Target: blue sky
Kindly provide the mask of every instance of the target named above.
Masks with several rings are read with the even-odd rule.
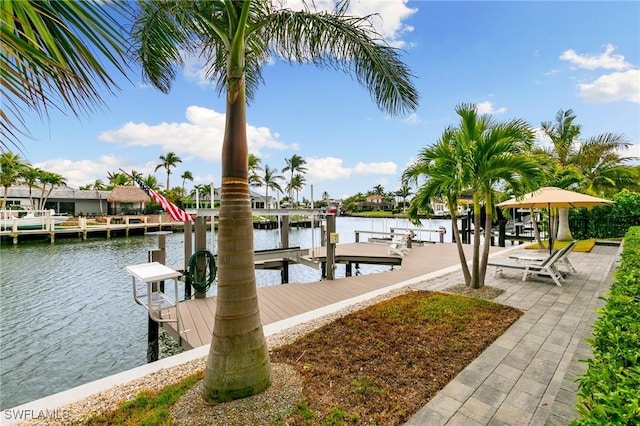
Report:
[[[409,65],[421,96],[419,109],[409,116],[391,117],[378,109],[366,90],[347,74],[305,66],[290,66],[278,61],[264,67],[264,80],[247,112],[250,151],[272,168],[283,169],[286,160],[296,153],[307,161],[306,187],[299,197],[310,197],[310,184],[317,200],[325,190],[333,199],[368,191],[380,183],[388,192],[399,188],[401,173],[421,149],[436,141],[446,126],[457,123],[454,107],[461,103],[476,103],[481,112],[490,113],[499,121],[522,118],[538,129],[542,121],[552,121],[558,109],[573,109],[584,138],[608,132],[624,134],[634,146],[627,156],[640,156],[640,2],[435,2],[391,0],[352,0],[351,14],[380,13],[373,23],[391,44],[403,49],[402,59]],[[107,178],[107,172],[121,169],[155,174],[161,184],[167,180],[162,168],[154,173],[160,155],[173,151],[183,160],[172,173],[171,187],[181,185],[180,175],[188,169],[196,178],[187,185],[212,183],[219,187],[221,147],[224,121],[224,98],[219,97],[214,87],[203,80],[196,60],[190,60],[168,95],[143,84],[138,68],[133,70],[130,83],[124,80],[115,96],[105,94],[106,107],[81,118],[55,111],[44,121],[34,114],[26,119],[34,138],[23,140],[23,156],[35,166],[62,174],[73,188]],[[315,1],[320,8],[332,1]]]

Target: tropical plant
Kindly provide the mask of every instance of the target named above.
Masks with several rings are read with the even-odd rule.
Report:
[[[21,181],[27,185],[29,189],[29,202],[32,207],[33,205],[33,188],[37,186],[39,179],[43,172],[43,170],[29,165],[25,165],[22,169],[20,173],[20,177]]]
[[[288,193],[296,192],[296,205],[298,202],[299,196],[299,192],[303,189],[306,181],[305,177],[301,174],[294,175],[285,188]]]
[[[8,195],[8,189],[17,183],[20,178],[21,173],[25,166],[25,163],[19,155],[9,151],[0,153],[0,183],[4,189],[4,194],[2,202],[2,208],[5,207]]]
[[[185,184],[187,180],[188,180],[192,182],[194,181],[194,178],[191,172],[190,171],[186,171],[181,175],[182,183],[182,194],[180,195],[184,196],[186,194],[185,189]]]
[[[323,191],[322,196],[322,200],[327,201],[330,197],[329,198],[329,193],[327,191]]]
[[[39,180],[41,184],[41,191],[40,200],[39,204],[41,209],[44,209],[47,201],[51,193],[55,187],[66,186],[66,182],[65,178],[61,175],[53,172],[42,171],[39,177]]]
[[[576,117],[572,110],[558,110],[554,122],[544,122],[540,124],[544,134],[551,140],[551,147],[544,150],[555,165],[546,183],[563,188],[576,190],[594,195],[611,195],[626,187],[632,187],[637,184],[637,174],[633,167],[623,164],[634,158],[621,156],[620,152],[629,148],[630,144],[624,135],[609,133],[602,134],[585,140],[580,140],[581,126],[574,123]],[[558,211],[558,222],[556,239],[560,241],[568,241],[573,239],[569,226],[568,215],[568,209],[561,207]]]
[[[265,165],[262,176],[259,176],[259,182],[255,185],[259,187],[265,186],[265,208],[269,208],[270,204],[268,198],[269,189],[276,191],[283,192],[283,191],[278,181],[286,179],[282,176],[277,174],[278,170],[270,168],[268,165]]]
[[[172,167],[177,167],[178,162],[179,163],[183,161],[173,152],[169,152],[166,156],[161,154],[159,158],[161,163],[156,166],[155,171],[163,167],[166,170],[167,178],[165,190],[170,190],[170,176]]]
[[[290,197],[293,190],[294,184],[293,186],[294,175],[302,175],[307,172],[307,168],[303,166],[306,164],[306,160],[296,154],[291,157],[285,159],[286,166],[280,171],[283,173],[289,171],[290,175],[289,183],[287,186],[287,191]]]
[[[107,185],[106,189],[111,190],[118,186],[124,186],[134,184],[130,177],[126,174],[121,172],[107,172],[107,179],[109,180],[109,184]]]
[[[2,118],[0,126],[1,146],[6,148],[8,143],[20,146],[19,134],[29,134],[22,114],[25,109],[35,110],[38,114],[46,116],[50,108],[63,110],[65,106],[77,115],[84,111],[91,111],[94,106],[102,104],[101,85],[111,91],[117,87],[114,77],[114,70],[124,75],[126,70],[125,60],[126,32],[121,30],[119,22],[128,14],[130,5],[126,2],[62,1],[3,1],[0,10],[2,26],[1,39],[2,87],[0,95],[4,101],[0,114]],[[105,61],[112,65],[113,69],[104,68]]]
[[[249,175],[248,180],[250,186],[257,186],[260,182],[260,173],[262,169],[260,165],[261,161],[262,160],[253,154],[248,154],[248,171]]]
[[[385,191],[383,186],[380,184],[378,184],[373,187],[371,194],[383,196],[385,195]]]
[[[142,181],[145,185],[157,192],[158,191],[160,190],[161,186],[156,176],[149,174],[145,177],[143,177],[141,173],[138,173],[139,176],[136,176],[136,177]],[[132,171],[132,176],[135,176],[134,171]]]
[[[470,191],[473,198],[474,224],[475,228],[474,235],[472,268],[469,272],[458,229],[456,215],[452,214],[452,225],[466,285],[477,289],[484,285],[491,237],[491,228],[495,197],[494,190],[500,185],[508,184],[517,193],[522,193],[526,183],[541,180],[542,170],[529,154],[534,141],[533,132],[527,123],[518,119],[499,124],[488,115],[479,115],[474,105],[461,104],[456,107],[456,112],[460,118],[460,125],[446,129],[436,144],[422,150],[418,155],[418,159],[403,172],[403,181],[419,186],[406,214],[414,224],[421,225],[418,211],[430,209],[431,198],[442,198],[451,212],[457,211],[458,201],[463,191]],[[480,233],[484,226],[484,248],[480,251]],[[486,215],[485,224],[481,225],[481,209],[484,205]]]
[[[403,210],[406,210],[406,201],[407,197],[408,197],[413,194],[413,193],[409,184],[405,181],[404,181],[396,192],[395,195],[403,198]]]
[[[397,51],[384,43],[367,18],[354,18],[346,15],[348,2],[341,2],[333,13],[314,13],[310,10],[298,11],[279,9],[270,1],[139,1],[139,15],[134,25],[134,54],[141,64],[144,76],[158,89],[168,92],[176,75],[176,68],[184,63],[180,53],[200,53],[209,77],[216,81],[220,92],[226,92],[226,124],[222,150],[221,208],[219,215],[218,248],[218,292],[212,342],[206,366],[204,393],[207,400],[223,401],[241,398],[260,392],[270,385],[270,365],[268,351],[262,328],[257,299],[253,255],[253,229],[249,187],[246,102],[253,97],[262,78],[261,69],[273,56],[291,62],[311,63],[335,68],[350,72],[369,89],[378,105],[393,114],[416,109],[418,95],[411,81],[409,70],[400,60]]]

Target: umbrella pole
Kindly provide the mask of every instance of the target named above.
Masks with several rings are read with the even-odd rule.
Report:
[[[549,202],[548,205],[549,217],[548,222],[549,220],[548,232],[549,250],[549,254],[551,254],[553,249],[553,231],[552,226],[554,222],[553,220],[552,222],[552,214],[551,205]]]

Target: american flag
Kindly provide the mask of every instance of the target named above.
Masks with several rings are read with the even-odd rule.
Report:
[[[167,211],[174,221],[179,221],[183,222],[192,220],[192,217],[183,210],[168,200],[163,196],[155,191],[135,176],[131,176],[135,183],[144,191],[154,200],[166,211]]]

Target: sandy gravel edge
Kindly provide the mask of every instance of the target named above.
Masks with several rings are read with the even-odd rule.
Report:
[[[82,400],[59,408],[60,412],[64,413],[63,419],[35,419],[18,423],[20,425],[73,425],[80,424],[92,415],[109,412],[115,409],[123,402],[134,398],[141,390],[158,391],[191,375],[204,370],[207,357],[202,357],[171,368],[163,369],[127,383],[90,396]],[[414,290],[408,286],[350,306],[339,311],[295,326],[273,335],[266,337],[269,348],[274,349],[292,342],[298,338],[334,320],[366,307]],[[302,384],[297,382],[297,375],[287,370],[285,366],[273,365],[272,381],[281,385],[272,387],[274,391],[283,392],[284,400],[288,405],[291,398],[296,399],[298,384],[300,387],[300,397]],[[240,424],[245,418],[244,409],[236,411],[238,423],[233,421],[231,416],[234,410],[218,409],[226,422]],[[453,286],[450,292],[461,294],[471,294],[459,286]],[[279,398],[279,396],[270,394],[266,390],[260,398]],[[240,403],[233,402],[224,404],[217,404],[220,406]],[[249,403],[245,402],[249,408],[253,402]],[[190,394],[189,398],[193,400],[194,396]],[[192,391],[197,392],[197,387]]]

